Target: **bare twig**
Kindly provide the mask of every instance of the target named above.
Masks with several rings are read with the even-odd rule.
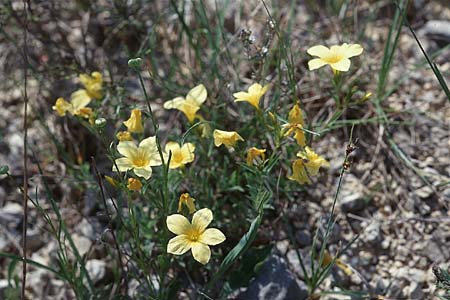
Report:
[[[22,240],[22,276],[21,299],[24,300],[25,298],[25,293],[27,270],[27,234],[28,212],[28,193],[27,150],[27,137],[28,129],[27,131],[28,124],[27,120],[28,108],[27,81],[28,60],[27,43],[28,20],[27,3],[29,8],[30,7],[26,0],[23,0],[24,25],[23,30],[23,37],[24,41],[23,48],[23,62],[24,92],[24,104],[23,127],[24,132],[23,143],[24,150],[23,151],[23,192],[23,217]]]

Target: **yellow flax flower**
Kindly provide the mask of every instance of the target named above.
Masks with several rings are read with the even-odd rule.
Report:
[[[218,229],[214,228],[207,228],[213,218],[212,210],[204,208],[194,213],[191,224],[187,218],[180,214],[169,215],[166,220],[168,229],[177,236],[168,241],[167,252],[171,254],[181,255],[191,250],[194,259],[202,264],[208,263],[210,259],[211,253],[209,245],[216,245],[222,243],[226,238],[224,234]]]
[[[301,184],[310,184],[311,182],[309,176],[315,176],[318,174],[320,167],[329,167],[329,163],[322,157],[317,154],[309,147],[305,147],[305,152],[298,152],[297,155],[298,159],[293,162],[292,169],[292,175],[288,177],[288,179],[297,181]]]
[[[335,45],[330,48],[320,45],[314,46],[308,49],[307,53],[313,56],[317,56],[318,58],[311,59],[308,63],[309,70],[314,70],[326,65],[330,65],[334,72],[339,71],[345,72],[349,70],[351,62],[349,58],[356,56],[358,56],[363,52],[363,48],[358,44],[349,44],[345,43],[339,46]]]
[[[142,119],[141,114],[142,116],[141,110],[137,109],[133,109],[128,120],[122,123],[127,127],[128,131],[128,132],[135,133],[142,133],[144,130],[142,123]]]
[[[182,207],[183,205],[187,207],[189,211],[190,214],[194,213],[196,211],[195,204],[195,199],[191,197],[190,197],[189,193],[184,193],[180,196],[178,204],[178,208],[177,212],[179,213],[182,211]]]
[[[195,145],[191,143],[186,143],[181,146],[175,142],[167,142],[164,155],[166,160],[170,159],[169,158],[169,153],[172,153],[170,160],[169,168],[174,169],[178,168],[192,162],[195,157],[194,153],[195,149]]]
[[[342,270],[343,270],[346,275],[350,276],[353,272],[351,268],[340,259],[338,258],[336,259],[335,260],[335,265]],[[322,267],[326,267],[332,262],[334,258],[331,256],[327,250],[324,251],[324,252],[322,264]]]
[[[238,140],[244,141],[244,139],[235,131],[224,131],[216,129],[215,129],[213,133],[214,141],[215,146],[218,147],[222,145],[223,144],[224,145],[228,148],[233,148]]]
[[[133,178],[129,178],[128,181],[127,188],[132,191],[140,191],[140,190],[142,187],[142,182],[141,184],[140,180]]]
[[[130,132],[126,131],[121,131],[116,134],[117,139],[121,142],[124,141],[132,141],[133,139]]]
[[[124,156],[115,160],[115,162],[120,172],[125,172],[132,169],[136,175],[145,179],[150,179],[152,172],[152,166],[158,166],[162,164],[158,151],[155,137],[150,137],[141,141],[137,147],[134,142],[128,141],[120,142],[117,147],[119,153]],[[117,171],[115,165],[113,165],[113,171]]]
[[[171,100],[165,102],[163,106],[166,109],[176,109],[182,111],[187,117],[189,122],[192,124],[196,117],[196,113],[200,108],[200,107],[205,101],[207,97],[207,91],[204,85],[200,84],[190,90],[186,96],[186,98],[181,97],[177,97]]]
[[[85,106],[89,105],[90,99],[79,97],[72,98],[71,102],[67,102],[64,98],[61,97],[56,100],[55,105],[51,108],[56,111],[59,116],[65,116],[67,112],[73,115],[78,115],[84,118],[89,118],[92,113],[92,109]]]
[[[86,90],[87,95],[91,98],[93,98],[99,100],[103,97],[102,88],[103,79],[101,73],[97,72],[92,72],[91,75],[85,74],[80,74],[79,77],[80,81],[85,88]]]
[[[249,149],[248,148],[246,160],[247,164],[248,165],[252,165],[254,160],[256,157],[260,157],[263,162],[265,159],[265,155],[266,149],[259,149],[255,147],[253,147]]]
[[[303,129],[304,124],[304,120],[302,111],[297,103],[292,107],[292,108],[289,113],[288,118],[288,123],[283,125],[282,126],[283,130],[285,130],[284,136],[288,136],[294,133],[294,137],[299,145],[303,147],[306,145],[306,141],[305,136]]]
[[[248,92],[238,92],[233,94],[233,95],[236,99],[233,101],[238,102],[244,101],[247,102],[253,106],[257,109],[259,109],[259,103],[261,98],[266,92],[269,86],[269,85],[262,86],[258,83],[254,83],[248,88]]]

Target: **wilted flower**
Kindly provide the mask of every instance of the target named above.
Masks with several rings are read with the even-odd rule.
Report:
[[[333,71],[348,71],[350,67],[351,62],[349,58],[360,55],[363,51],[363,48],[358,44],[349,44],[345,43],[339,46],[335,45],[330,48],[320,45],[314,46],[308,49],[307,52],[309,55],[320,57],[310,60],[308,63],[309,70],[314,70],[326,65],[330,65]]]
[[[117,187],[118,186],[118,182],[111,177],[106,175],[104,176],[107,182],[114,187]]]
[[[259,102],[261,98],[266,92],[269,86],[270,85],[265,85],[264,87],[257,83],[254,83],[248,88],[248,92],[238,92],[233,94],[233,95],[236,99],[233,101],[238,102],[244,101],[247,102],[253,106],[257,109],[259,109]]]
[[[288,118],[288,123],[283,125],[283,130],[285,130],[284,136],[288,136],[294,133],[294,137],[299,145],[303,147],[306,145],[306,141],[305,136],[303,129],[304,124],[304,120],[302,112],[298,104],[296,103],[292,108],[289,113]]]
[[[127,187],[129,190],[136,191],[140,191],[140,190],[142,187],[142,182],[141,184],[140,180],[133,178],[129,178]]]
[[[70,102],[65,101],[64,98],[61,97],[57,99],[55,104],[52,108],[61,116],[65,116],[67,112],[68,112],[73,115],[78,115],[84,118],[88,118],[90,117],[92,113],[92,109],[85,106],[89,105],[90,99],[74,97]]]
[[[255,147],[251,147],[253,148],[248,149],[247,154],[246,161],[248,165],[252,165],[253,162],[256,157],[260,157],[264,162],[266,149],[259,149]]]
[[[244,140],[237,132],[233,131],[224,131],[216,129],[215,129],[213,133],[214,141],[215,146],[218,147],[222,145],[222,144],[229,148],[235,147],[234,146],[238,140],[244,141]]]
[[[203,104],[207,97],[207,91],[203,84],[200,84],[190,90],[186,96],[186,98],[181,97],[177,97],[171,100],[165,102],[163,106],[166,109],[176,109],[182,111],[187,117],[189,122],[191,123],[195,120],[196,116],[196,112],[200,109],[201,104]]]
[[[166,160],[168,160],[170,151],[172,153],[171,155],[169,167],[171,169],[175,169],[193,161],[195,157],[194,152],[196,147],[191,143],[185,143],[181,148],[178,143],[174,142],[167,142],[164,155]]]
[[[142,133],[144,130],[142,123],[142,121],[141,114],[142,116],[141,110],[137,109],[133,109],[131,112],[129,119],[122,123],[127,127],[128,131],[128,132],[135,133]]]
[[[124,141],[132,141],[133,139],[130,132],[126,131],[121,131],[116,134],[117,139],[121,142]]]
[[[345,274],[349,276],[353,273],[351,268],[340,259],[338,258],[336,258],[334,262],[337,267],[344,271]],[[327,250],[325,250],[323,254],[323,255],[322,267],[326,267],[332,262],[334,258],[331,256]]]
[[[147,179],[151,177],[152,171],[152,166],[158,166],[162,164],[158,151],[155,137],[150,137],[141,141],[137,147],[134,142],[128,141],[124,141],[119,143],[117,147],[118,152],[125,157],[118,158],[115,162],[120,172],[124,172],[129,170],[133,170],[136,175],[143,178]],[[113,167],[113,171],[117,171],[114,165]]]
[[[320,167],[329,167],[329,163],[322,157],[317,154],[309,147],[305,147],[305,152],[298,152],[297,155],[298,159],[293,162],[292,169],[292,175],[287,178],[293,180],[294,180],[302,184],[310,184],[311,182],[308,176],[317,176]]]
[[[189,193],[184,193],[180,196],[178,204],[178,208],[177,212],[179,213],[182,211],[182,207],[183,205],[187,207],[189,211],[190,214],[194,213],[196,211],[195,206],[195,199],[191,197],[190,197]]]
[[[168,216],[166,221],[168,229],[177,236],[170,240],[167,246],[167,252],[176,255],[181,255],[191,250],[193,255],[194,259],[202,264],[208,263],[211,253],[209,245],[216,245],[223,242],[226,239],[224,234],[219,229],[213,228],[207,228],[213,218],[212,211],[207,208],[204,208],[194,213],[191,224],[187,218],[180,214],[176,214]]]

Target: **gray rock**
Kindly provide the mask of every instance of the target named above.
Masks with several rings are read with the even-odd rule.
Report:
[[[305,276],[298,257],[297,253],[295,249],[290,249],[292,250],[289,250],[286,256],[288,260],[289,266],[301,279],[305,279]],[[302,251],[300,251],[300,256],[301,254],[303,264],[306,270],[306,272],[309,278],[311,275],[311,257],[309,254],[309,248],[307,248]]]
[[[90,249],[91,245],[92,247],[92,242],[90,239],[83,236],[77,234],[73,234],[72,237],[74,243],[78,251],[81,256],[85,255]],[[68,246],[70,247],[69,243],[67,241]]]
[[[106,271],[106,262],[96,259],[91,259],[93,260],[88,260],[86,263],[86,270],[87,270],[90,277],[94,283],[96,283],[100,281],[105,277]]]
[[[307,230],[299,230],[295,235],[298,246],[303,247],[309,246],[312,244],[312,240],[311,233]]]
[[[306,285],[301,281],[295,278],[295,276],[290,272],[284,259],[272,254],[262,267],[259,273],[250,283],[246,291],[242,293],[237,297],[238,299],[255,300],[300,300],[307,299],[308,294]]]
[[[441,20],[429,20],[423,27],[420,31],[424,33],[428,38],[441,41],[450,42],[450,23],[449,21]]]
[[[417,300],[424,299],[424,294],[422,288],[418,283],[414,282],[413,281],[409,287],[409,295],[408,299],[415,300]]]
[[[341,199],[340,203],[342,212],[347,213],[356,213],[364,209],[366,204],[364,199],[361,194],[357,193],[353,194],[351,194]]]

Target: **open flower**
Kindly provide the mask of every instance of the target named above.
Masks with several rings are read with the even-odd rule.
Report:
[[[214,141],[215,146],[218,147],[222,145],[223,144],[224,145],[228,148],[233,148],[238,140],[244,141],[244,139],[235,131],[224,131],[216,129],[215,129],[213,133]]]
[[[248,92],[238,92],[233,94],[233,95],[236,99],[233,101],[238,102],[244,101],[247,102],[253,106],[257,109],[259,109],[259,102],[261,98],[266,92],[269,86],[270,85],[265,85],[264,87],[257,83],[254,83],[248,88]]]
[[[129,119],[123,123],[127,128],[129,132],[134,133],[142,133],[144,130],[142,123],[142,119],[141,114],[142,116],[141,110],[137,109],[133,109],[131,112]]]
[[[91,99],[80,97],[74,97],[69,103],[63,98],[61,97],[56,100],[55,105],[51,108],[58,113],[59,116],[65,116],[67,112],[73,115],[77,115],[85,118],[89,118],[92,113],[92,108],[86,107],[89,103]]]
[[[248,148],[246,160],[247,164],[248,165],[252,165],[253,162],[255,158],[260,157],[264,162],[266,149],[259,149],[255,147],[253,147],[249,149]]]
[[[313,56],[317,56],[318,58],[313,59],[308,62],[309,70],[314,70],[326,65],[330,65],[333,71],[348,71],[350,67],[351,62],[349,58],[360,55],[363,51],[363,48],[358,44],[349,44],[345,43],[339,46],[335,45],[330,48],[320,45],[314,46],[308,49],[307,53]]]
[[[134,142],[128,141],[120,142],[117,147],[119,153],[124,156],[115,160],[119,172],[125,172],[132,169],[137,176],[147,179],[151,177],[152,171],[152,166],[158,166],[162,164],[158,151],[155,137],[149,137],[140,142],[139,146],[136,146]],[[113,171],[117,171],[115,165],[113,167]]]
[[[129,178],[128,181],[127,188],[132,191],[140,191],[142,187],[142,183],[138,179],[134,178]]]
[[[195,199],[191,197],[190,197],[189,193],[184,193],[182,194],[181,194],[179,199],[177,212],[180,213],[182,210],[182,206],[186,206],[188,209],[190,214],[194,213],[196,211],[195,204]]]
[[[204,85],[200,84],[190,90],[186,96],[186,98],[181,97],[177,97],[171,100],[165,102],[163,106],[166,109],[176,109],[182,111],[187,117],[189,122],[192,124],[196,117],[196,113],[200,108],[200,107],[205,101],[207,97],[207,91]]]
[[[328,267],[330,263],[332,263],[334,258],[334,262],[337,267],[344,271],[345,274],[349,276],[353,273],[352,269],[339,258],[335,258],[331,256],[327,250],[325,250],[323,254],[323,260],[321,266],[324,268]]]
[[[302,184],[310,184],[311,182],[309,176],[315,176],[318,174],[320,167],[329,167],[329,162],[322,157],[317,154],[309,147],[305,147],[305,152],[298,152],[297,155],[298,159],[293,162],[292,169],[292,175],[287,178],[296,181]]]
[[[290,111],[288,117],[288,123],[283,125],[282,126],[285,131],[284,136],[288,136],[294,133],[294,137],[299,145],[303,147],[306,145],[306,141],[305,136],[303,129],[304,124],[304,120],[302,112],[298,104],[296,103]]]
[[[194,213],[191,224],[187,218],[180,214],[169,215],[166,220],[168,229],[177,236],[170,240],[167,246],[167,252],[171,254],[181,255],[191,250],[194,259],[202,264],[208,263],[211,253],[209,245],[216,245],[221,243],[226,239],[224,234],[219,229],[213,228],[207,228],[213,218],[212,210],[204,208]]]
[[[191,143],[186,143],[181,146],[175,142],[167,142],[164,155],[166,160],[168,160],[170,151],[172,153],[171,155],[169,167],[171,169],[175,169],[193,161],[195,157],[194,152],[196,147]]]

